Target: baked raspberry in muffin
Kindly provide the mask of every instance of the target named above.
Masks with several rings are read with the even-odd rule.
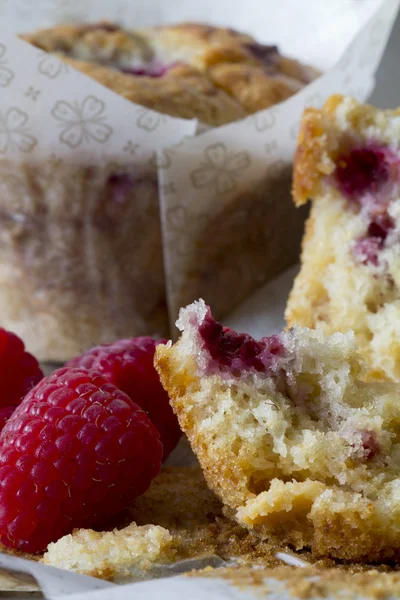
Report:
[[[262,45],[251,37],[233,30],[192,23],[185,23],[173,26],[154,27],[146,30],[134,31],[106,22],[87,25],[61,25],[29,35],[24,35],[23,39],[48,52],[54,53],[64,61],[131,101],[170,115],[185,118],[198,118],[201,122],[216,126],[236,120],[288,98],[317,76],[317,71],[294,60],[280,55],[276,46]]]
[[[325,338],[322,332],[296,327],[284,333],[256,341],[248,335],[237,333],[217,323],[202,300],[182,309],[177,325],[183,334],[177,344],[158,346],[156,353],[156,367],[182,427],[199,459],[209,485],[224,502],[227,513],[262,537],[280,544],[289,544],[298,549],[310,547],[315,555],[370,561],[390,559],[400,551],[400,450],[398,434],[400,424],[399,385],[393,382],[362,382],[365,364],[357,353],[353,335],[337,333]]]
[[[294,166],[294,201],[299,206],[311,198],[312,206],[303,242],[302,265],[289,299],[286,315],[289,326],[296,324],[319,329],[329,334],[335,331],[345,332],[352,328],[360,352],[369,365],[369,377],[400,379],[400,170],[400,110],[383,111],[341,96],[332,96],[321,110],[307,109],[303,117]]]

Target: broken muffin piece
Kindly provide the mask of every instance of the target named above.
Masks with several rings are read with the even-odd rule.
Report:
[[[294,201],[299,206],[311,198],[312,207],[303,242],[301,271],[296,280],[288,302],[286,317],[289,326],[298,325],[319,329],[328,334],[338,331],[345,332],[353,328],[360,353],[370,366],[368,377],[400,380],[400,113],[400,109],[388,111],[379,110],[348,97],[332,96],[321,110],[307,109],[303,115],[294,167]]]
[[[154,525],[137,526],[134,522],[120,530],[97,532],[90,529],[77,529],[71,534],[62,537],[56,542],[49,544],[47,551],[42,558],[44,563],[64,569],[95,577],[112,580],[141,579],[153,566],[168,563],[174,559],[176,551],[175,546],[176,542],[168,531],[162,527]]]
[[[208,483],[222,500],[229,515],[264,538],[299,549],[310,547],[316,555],[369,561],[391,559],[400,549],[400,419],[399,386],[389,382],[362,382],[365,365],[355,350],[354,335],[337,333],[325,338],[322,332],[297,327],[287,332],[257,341],[245,334],[239,334],[216,323],[204,302],[200,300],[182,310],[177,324],[183,335],[175,345],[158,346],[156,354],[156,367],[182,427],[199,459]]]

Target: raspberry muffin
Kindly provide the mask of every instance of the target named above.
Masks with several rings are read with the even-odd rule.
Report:
[[[354,335],[337,333],[327,338],[321,332],[297,327],[281,334],[256,341],[248,335],[237,333],[217,323],[202,300],[182,309],[177,325],[182,332],[180,340],[174,345],[157,346],[156,367],[182,427],[199,459],[208,483],[222,500],[227,514],[262,537],[278,544],[288,544],[296,549],[311,548],[314,555],[367,562],[393,559],[400,552],[400,447],[398,441],[400,421],[399,401],[400,387],[392,382],[362,382],[365,366],[355,349]]]
[[[25,341],[28,349],[41,360],[62,362],[90,347],[124,337],[146,335],[169,336],[169,327],[159,207],[159,191],[155,164],[138,156],[128,165],[120,166],[108,158],[105,165],[89,158],[82,165],[71,150],[70,159],[21,164],[6,159],[0,160],[1,212],[4,216],[0,236],[0,311],[3,325],[19,334]],[[172,116],[197,120],[209,126],[217,126],[232,122],[289,97],[317,76],[316,70],[280,55],[276,47],[259,44],[251,37],[231,30],[196,24],[186,24],[135,31],[106,22],[94,24],[64,25],[22,36],[25,41],[52,54],[132,102]],[[224,222],[229,231],[228,238],[242,248],[243,226],[239,236],[231,230],[242,217],[243,205],[256,214],[250,219],[259,225],[255,235],[251,221],[247,221],[245,246],[255,259],[254,274],[249,275],[251,290],[270,275],[264,261],[255,262],[264,255],[257,237],[261,221],[269,225],[259,234],[270,240],[269,207],[267,220],[259,219],[258,212],[265,204],[266,186],[257,180],[256,191],[234,199],[233,208],[228,214],[227,202],[222,203],[215,227]],[[295,214],[286,221],[288,245],[281,253],[281,261],[271,261],[278,270],[296,258],[304,216]],[[219,242],[206,258],[205,276],[198,268],[192,280],[205,288],[210,274],[219,275],[220,269],[211,264],[216,253],[218,262],[232,255],[229,244]],[[223,315],[239,302],[225,285],[219,285],[218,301]],[[285,200],[289,182],[285,178]],[[232,269],[225,269],[229,281]],[[278,201],[277,220],[282,207]],[[199,296],[191,293],[188,302]],[[195,257],[192,261],[193,269],[197,268]]]
[[[327,333],[352,329],[360,352],[370,366],[368,377],[400,380],[400,260],[399,256],[400,214],[399,183],[400,153],[400,110],[383,111],[367,105],[361,105],[351,98],[332,96],[321,110],[307,109],[303,117],[294,166],[294,202],[299,206],[311,198],[312,207],[303,242],[302,266],[289,298],[286,315],[289,326],[296,324],[322,330]]]
[[[232,30],[191,23],[134,31],[106,22],[87,25],[61,25],[32,34],[23,36],[26,41],[48,52],[55,53],[61,59],[131,101],[173,116],[187,118],[198,118],[201,122],[215,126],[234,121],[261,109],[266,108],[291,96],[319,75],[316,70],[279,54],[277,47],[260,44],[251,37]]]

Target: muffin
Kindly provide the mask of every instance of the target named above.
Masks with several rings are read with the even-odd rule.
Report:
[[[217,323],[202,300],[182,309],[177,325],[183,334],[177,343],[157,347],[156,367],[182,427],[199,459],[209,486],[222,499],[227,514],[263,538],[278,544],[288,544],[297,549],[310,548],[315,556],[370,562],[393,559],[400,551],[399,454],[398,432],[400,423],[399,399],[400,387],[394,382],[362,382],[365,366],[357,352],[353,335],[336,333],[329,337],[318,331],[297,327],[289,331],[257,341],[246,334],[239,334]]]
[[[399,241],[400,221],[399,178],[400,110],[380,110],[347,97],[332,96],[321,110],[307,109],[303,116],[295,160],[293,196],[297,206],[311,199],[312,206],[304,237],[300,271],[289,298],[286,317],[289,326],[296,324],[320,330],[327,334],[353,330],[360,353],[369,365],[368,377],[400,380],[400,272]]]
[[[43,361],[63,362],[92,346],[130,336],[147,335],[168,336],[169,327],[159,206],[159,192],[155,162],[138,155],[128,164],[120,165],[110,159],[81,157],[71,149],[69,158],[20,162],[8,157],[0,160],[0,192],[2,223],[0,234],[0,310],[2,325],[14,331],[24,339],[28,349]],[[313,69],[280,55],[275,47],[257,44],[251,37],[229,30],[194,24],[155,28],[139,32],[128,31],[110,22],[86,25],[62,25],[22,37],[26,42],[52,54],[128,100],[175,117],[196,118],[204,124],[215,126],[231,122],[288,97],[318,75]],[[220,288],[222,312],[233,308],[229,293],[223,284]],[[303,221],[300,216],[293,219],[297,234]],[[42,69],[50,69],[52,62],[41,59]],[[206,264],[207,274],[216,269]],[[222,210],[220,223],[226,221]]]
[[[200,122],[214,126],[223,125],[282,101],[294,94],[317,76],[317,71],[294,60],[280,55],[276,46],[261,45],[251,37],[233,30],[192,23],[133,31],[106,22],[87,25],[60,25],[53,28],[22,36],[26,41],[43,50],[56,54],[59,58],[130,101],[172,116],[184,118],[198,118]]]

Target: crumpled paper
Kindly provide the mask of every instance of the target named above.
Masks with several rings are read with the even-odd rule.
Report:
[[[306,105],[320,105],[331,92],[346,92],[364,100],[373,88],[374,76],[400,0],[338,0],[334,3],[282,1],[272,9],[262,0],[249,0],[245,4],[224,0],[187,1],[183,10],[181,1],[139,0],[135,2],[99,0],[0,0],[0,214],[2,225],[0,240],[0,312],[3,324],[22,336],[28,348],[42,360],[66,360],[89,346],[127,335],[155,334],[167,336],[181,306],[201,296],[212,305],[216,317],[226,316],[258,287],[297,259],[304,215],[295,210],[290,201],[291,162],[300,114]],[[195,122],[172,118],[132,104],[52,57],[15,38],[15,33],[30,31],[62,21],[94,21],[106,18],[135,28],[186,20],[205,21],[250,32],[261,42],[277,42],[282,52],[321,68],[326,73],[288,101],[233,124],[206,131]]]

